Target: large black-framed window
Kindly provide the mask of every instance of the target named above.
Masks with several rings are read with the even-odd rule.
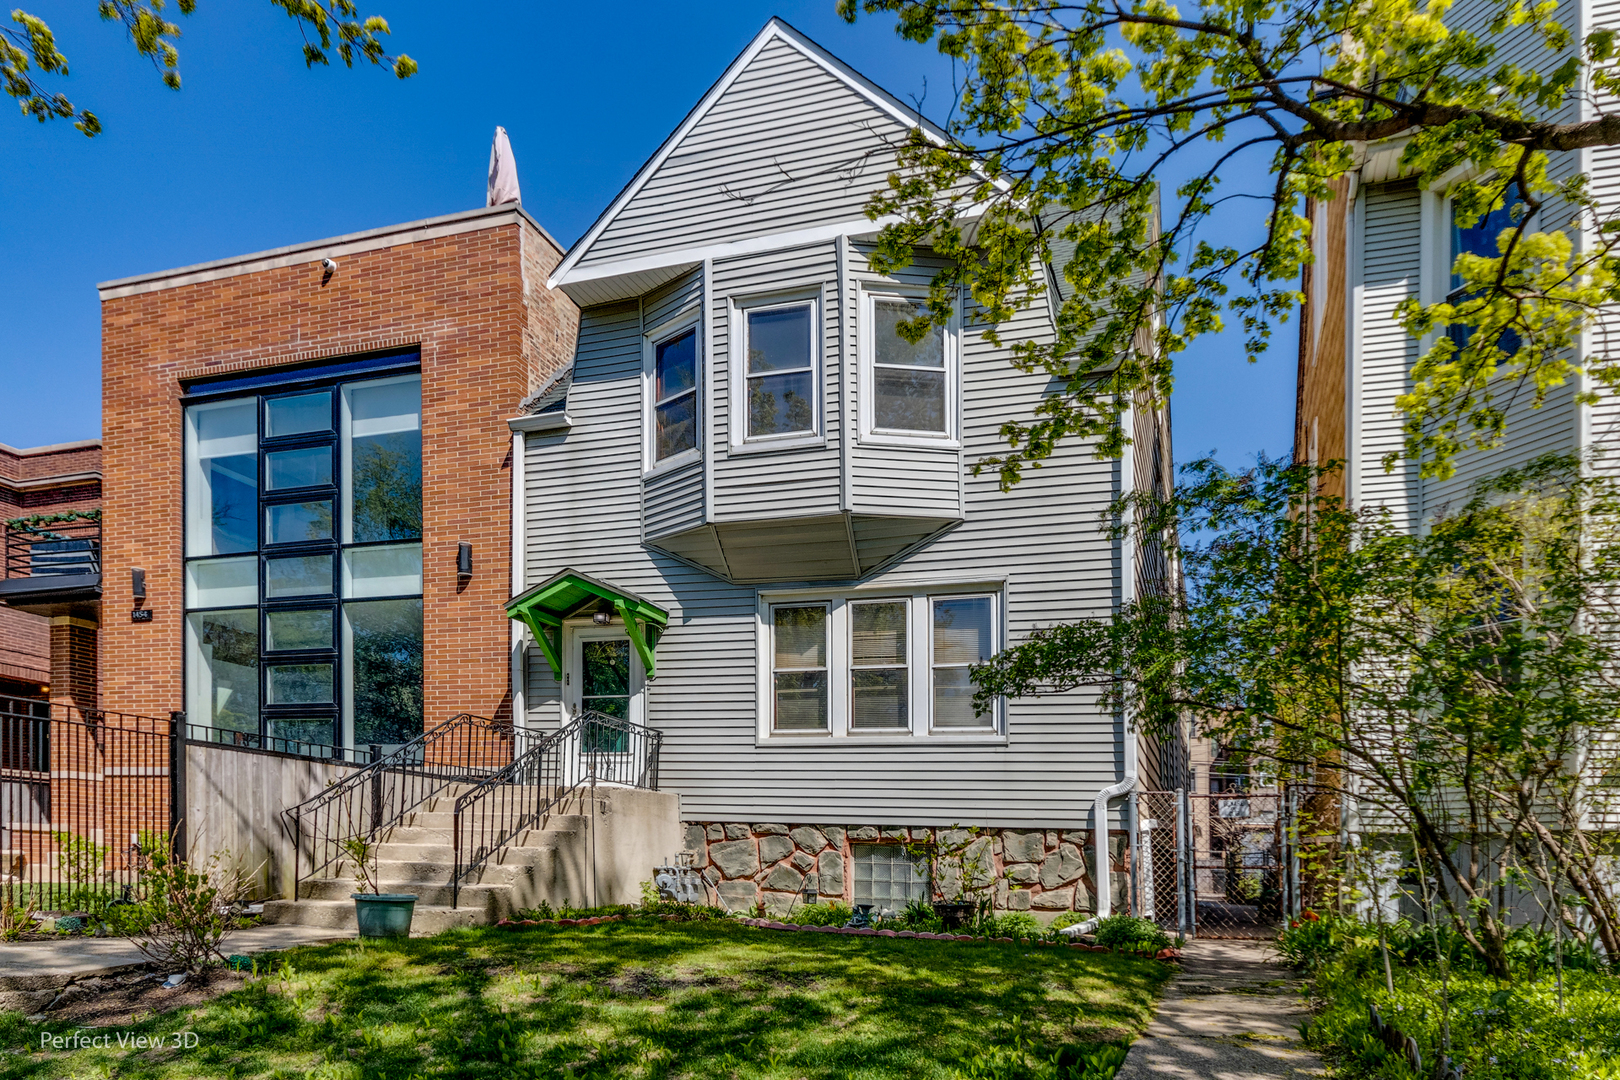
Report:
[[[186,564],[187,712],[192,722],[311,744],[361,747],[402,743],[422,732],[421,375],[403,372],[279,385],[191,400],[186,409]]]

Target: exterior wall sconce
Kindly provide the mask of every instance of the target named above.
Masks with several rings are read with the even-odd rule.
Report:
[[[457,564],[457,575],[458,581],[467,581],[473,576],[472,565],[472,545],[468,542],[463,541],[458,543]]]
[[[610,605],[608,601],[602,600],[598,606],[597,611],[593,613],[592,620],[595,625],[602,626],[606,626],[610,625],[613,619],[613,613]]]
[[[131,568],[132,596],[137,602],[146,599],[146,591],[145,570],[141,568]]]

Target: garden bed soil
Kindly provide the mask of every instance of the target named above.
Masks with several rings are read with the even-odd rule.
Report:
[[[66,992],[69,996],[46,1014],[53,1024],[64,1023],[87,1027],[125,1026],[155,1014],[203,1004],[242,987],[246,981],[246,975],[218,967],[211,967],[188,977],[185,983],[173,989],[165,989],[162,985],[165,976],[146,973],[87,980],[73,984]]]

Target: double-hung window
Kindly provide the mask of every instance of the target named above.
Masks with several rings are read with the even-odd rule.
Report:
[[[649,407],[648,467],[655,467],[697,452],[699,444],[699,356],[697,327],[689,325],[672,333],[656,333],[649,338],[647,376]]]
[[[998,612],[1001,600],[999,591],[917,591],[904,596],[807,590],[762,600],[761,736],[854,738],[998,736],[1000,732],[998,705],[975,710],[971,667],[993,657],[999,638]]]
[[[829,717],[828,606],[820,603],[803,605],[777,605],[771,609],[773,631],[772,698],[773,726],[778,731],[827,731]]]
[[[812,298],[739,304],[732,324],[740,344],[733,356],[742,376],[734,382],[733,407],[740,417],[740,431],[734,431],[732,443],[796,441],[819,435],[819,335],[817,325],[818,300]]]
[[[931,599],[933,726],[944,729],[985,728],[992,726],[993,717],[974,710],[972,699],[974,688],[970,678],[970,665],[986,662],[993,654],[993,604],[990,596],[962,596]]]
[[[913,297],[864,291],[862,311],[862,435],[876,441],[948,442],[956,438],[956,397],[957,369],[954,328],[930,324],[917,341],[911,340],[901,329],[928,313],[924,305]]]
[[[401,743],[422,732],[422,472],[420,375],[408,374],[339,379],[195,402],[186,410],[186,697],[188,717],[193,724],[321,747]]]
[[[852,602],[848,605],[851,646],[851,698],[850,727],[859,730],[906,730],[909,726],[908,697],[909,670],[907,642],[908,601],[898,600]]]

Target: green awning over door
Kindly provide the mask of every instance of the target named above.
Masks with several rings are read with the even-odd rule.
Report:
[[[641,658],[647,679],[651,680],[656,674],[654,651],[657,638],[668,624],[668,612],[637,595],[572,570],[565,570],[509,600],[506,606],[507,617],[524,623],[530,630],[559,682],[562,677],[562,627],[564,619],[589,616],[606,609],[622,622],[632,646]]]

